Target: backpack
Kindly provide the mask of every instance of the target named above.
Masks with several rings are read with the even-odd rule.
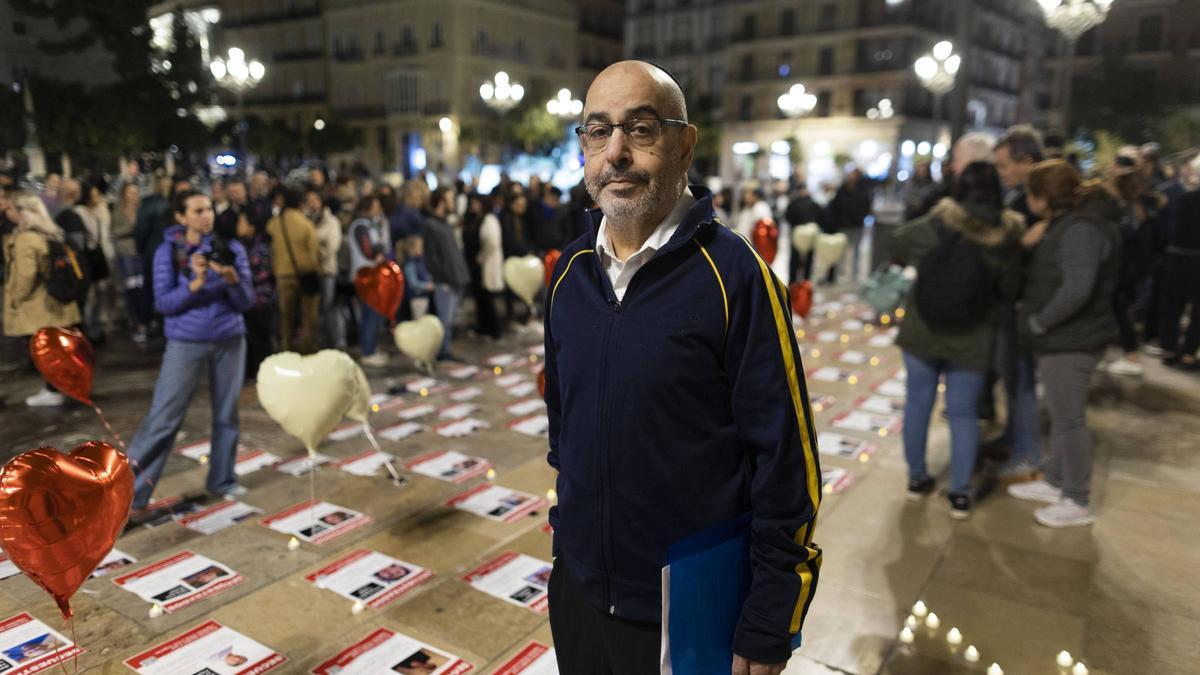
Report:
[[[80,255],[67,243],[47,238],[49,257],[49,271],[46,281],[47,293],[56,300],[63,304],[82,301],[85,296],[91,281],[90,268],[86,257]]]
[[[953,331],[966,330],[980,323],[987,315],[994,297],[994,272],[985,259],[981,247],[964,239],[960,233],[950,231],[940,224],[935,224],[939,242],[919,261],[915,292],[915,305],[922,319],[934,330]]]

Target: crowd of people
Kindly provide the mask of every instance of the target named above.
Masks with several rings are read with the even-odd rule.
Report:
[[[897,340],[906,363],[908,390],[904,418],[904,443],[909,472],[909,496],[917,500],[934,492],[935,482],[926,469],[926,435],[940,380],[944,382],[951,443],[949,506],[955,518],[969,518],[975,491],[972,487],[980,449],[1007,459],[999,472],[1011,497],[1047,503],[1034,513],[1036,521],[1051,528],[1091,524],[1092,443],[1085,421],[1090,378],[1114,343],[1122,353],[1106,366],[1110,375],[1143,376],[1140,351],[1159,357],[1166,366],[1194,372],[1200,340],[1200,184],[1195,163],[1160,161],[1158,146],[1124,147],[1112,164],[1083,173],[1071,158],[1063,158],[1035,129],[1019,125],[998,139],[979,133],[965,135],[955,145],[947,179],[940,184],[925,180],[914,183],[906,201],[908,220],[890,234],[887,250],[892,261],[917,268]],[[979,419],[995,419],[994,388],[1001,381],[1008,401],[1004,433],[990,443],[980,443]],[[1042,458],[1039,393],[1050,420],[1049,452]]]

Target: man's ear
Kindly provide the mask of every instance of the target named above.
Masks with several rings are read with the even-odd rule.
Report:
[[[698,138],[698,128],[694,125],[690,124],[683,130],[682,137],[682,142],[680,145],[680,154],[679,158],[689,169],[694,159],[694,154]]]

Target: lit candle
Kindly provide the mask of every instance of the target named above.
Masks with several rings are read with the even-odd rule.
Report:
[[[492,480],[495,478],[496,474],[494,468],[489,468],[487,472],[486,477],[488,480]]]
[[[821,354],[820,350],[818,349],[813,349],[810,353],[813,358],[820,358]]]
[[[913,631],[906,626],[900,631],[899,638],[902,643],[907,644],[911,644],[914,642],[915,638]]]
[[[199,463],[203,465],[208,463],[209,459],[208,455],[206,453],[205,455],[201,455],[199,459]]]
[[[429,393],[427,388],[421,388],[419,393],[421,397],[426,397],[430,394]]]
[[[936,613],[930,612],[925,619],[925,623],[926,627],[932,629],[937,630],[940,626],[940,620]]]
[[[377,404],[373,404],[371,410],[372,408],[372,412],[378,413],[381,407]]]
[[[294,536],[290,538],[290,539],[287,545],[288,550],[293,551],[297,550],[299,548],[300,544],[299,540]]]
[[[361,613],[365,610],[365,605],[362,600],[356,600],[352,606],[352,614],[356,615]]]
[[[801,339],[805,338],[806,334],[806,330],[801,329],[797,331],[797,339]]]
[[[500,366],[497,366],[493,368],[493,373],[498,376],[502,374],[503,370]]]
[[[974,663],[979,661],[980,657],[979,652],[974,645],[969,645],[964,653],[964,657],[967,662]]]
[[[552,502],[557,500],[557,494],[555,488],[551,488],[547,490],[546,495],[547,499]]]
[[[911,629],[915,630],[919,626],[919,622],[917,618],[913,615],[909,615],[905,621],[905,626]]]
[[[847,380],[848,384],[852,385],[856,385],[859,379],[855,376],[851,376],[847,378]]]
[[[1057,665],[1063,668],[1069,668],[1073,665],[1075,661],[1071,654],[1068,651],[1064,650],[1057,655],[1056,660]]]
[[[159,603],[154,603],[151,607],[148,612],[149,617],[153,619],[161,616],[164,612],[163,608]]]
[[[919,619],[924,618],[928,613],[928,609],[924,602],[919,599],[912,608],[912,615]]]
[[[536,363],[538,359],[537,355],[533,354],[532,353],[529,357],[530,364],[531,363]]]
[[[844,344],[848,343],[850,339],[849,335],[845,334],[841,334],[839,338],[840,342]]]
[[[952,627],[948,633],[946,639],[948,644],[952,646],[959,646],[963,641],[963,637],[961,632],[956,627]]]
[[[1089,671],[1083,662],[1077,662],[1072,669],[1072,675],[1088,675]]]
[[[998,663],[994,663],[987,669],[987,675],[1004,675],[1004,671],[999,665]]]
[[[904,308],[897,308],[895,311],[896,318],[900,319],[904,318],[906,312]]]
[[[871,357],[870,361],[869,362],[871,366],[878,366],[881,360],[877,357]]]

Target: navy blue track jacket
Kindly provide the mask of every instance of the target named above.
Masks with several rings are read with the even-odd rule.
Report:
[[[732,644],[735,653],[763,663],[787,661],[792,636],[799,632],[816,587],[823,554],[811,540],[822,489],[816,439],[798,347],[792,330],[787,290],[747,241],[714,218],[710,191],[692,185],[695,202],[668,243],[634,275],[622,302],[618,302],[594,246],[602,214],[591,210],[591,232],[566,247],[554,269],[545,317],[545,372],[551,466],[558,470],[558,505],[550,510],[555,552],[595,606],[617,617],[646,622],[661,622],[661,572],[669,545],[752,511],[751,585]]]

